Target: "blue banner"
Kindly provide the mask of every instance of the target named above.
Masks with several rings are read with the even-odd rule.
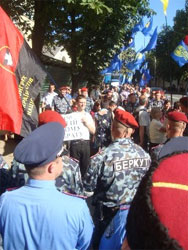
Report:
[[[177,62],[180,67],[181,67],[185,64],[188,63],[188,46],[182,41],[181,41],[174,51],[174,52],[171,53],[171,57]]]

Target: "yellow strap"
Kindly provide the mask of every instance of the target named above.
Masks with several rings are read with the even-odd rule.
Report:
[[[153,187],[158,187],[171,188],[178,189],[186,191],[188,191],[188,185],[184,185],[175,183],[159,182],[155,182],[151,185],[153,185]]]

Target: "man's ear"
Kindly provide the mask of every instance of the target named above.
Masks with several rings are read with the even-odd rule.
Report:
[[[48,169],[48,173],[52,174],[53,173],[55,168],[55,163],[56,165],[55,161],[51,161],[53,162],[50,162],[47,169]]]

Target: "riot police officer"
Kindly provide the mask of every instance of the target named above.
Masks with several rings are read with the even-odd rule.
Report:
[[[100,249],[119,249],[125,235],[125,230],[123,230],[125,224],[127,212],[135,194],[138,186],[142,178],[150,166],[150,156],[138,145],[131,140],[131,136],[138,124],[133,116],[129,113],[118,108],[115,113],[115,118],[112,124],[112,134],[113,142],[107,147],[94,156],[91,160],[91,164],[87,171],[83,182],[85,190],[90,194],[94,193],[93,198],[93,203],[95,206],[94,221],[95,219],[95,230],[93,240],[93,245],[94,249],[97,249],[99,245],[101,237],[109,224],[116,214],[120,216],[122,224],[120,233],[119,228],[113,228],[113,231],[107,228],[106,235],[104,234],[100,247]],[[114,235],[117,240],[113,240]],[[119,241],[118,246],[115,244]]]

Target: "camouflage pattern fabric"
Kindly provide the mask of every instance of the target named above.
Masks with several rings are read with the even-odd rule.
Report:
[[[5,161],[1,155],[0,156],[0,195],[6,190],[7,184],[8,183],[10,178],[9,171],[9,167],[7,163]]]
[[[86,100],[86,106],[85,110],[86,112],[90,112],[92,109],[94,104],[93,100],[89,97],[87,97]]]
[[[151,162],[150,157],[141,147],[134,143],[131,139],[127,138],[117,139],[106,148],[100,152],[91,159],[91,164],[87,172],[83,181],[85,190],[88,192],[94,191],[94,203],[97,202],[102,201],[105,206],[109,207],[113,207],[118,206],[121,204],[130,204],[136,192],[138,186],[142,178],[145,174],[149,167]]]
[[[78,161],[71,158],[67,156],[62,156],[63,168],[62,175],[60,176],[56,179],[56,186],[59,191],[83,196],[83,185],[82,183],[80,170]],[[7,188],[17,188],[22,186],[25,185],[29,177],[27,173],[24,165],[14,160],[12,164],[12,166],[10,170],[10,177],[8,183]]]
[[[52,106],[56,112],[60,113],[61,114],[66,114],[69,109],[70,109],[70,105],[67,103],[69,103],[68,99],[66,102],[65,98],[67,97],[62,97],[58,95],[56,95],[53,100],[52,102]]]
[[[72,194],[81,195],[82,197],[83,193],[83,186],[82,182],[80,169],[79,165],[79,161],[76,160],[67,156],[63,156],[62,158],[63,164],[63,168],[62,175],[59,176],[56,180],[56,187],[62,192],[67,192]]]

